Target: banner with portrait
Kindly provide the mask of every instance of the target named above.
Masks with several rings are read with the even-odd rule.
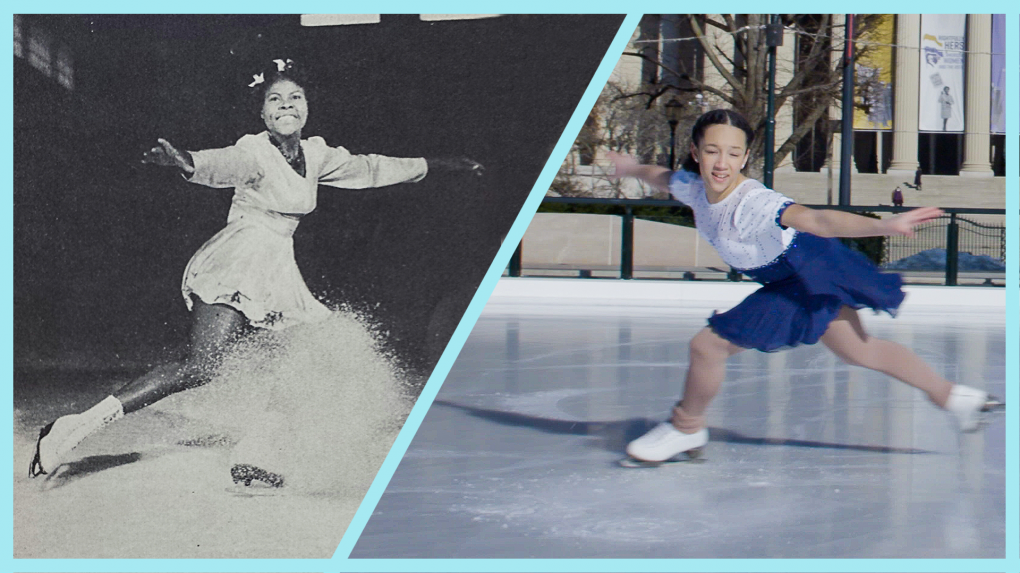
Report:
[[[963,132],[965,128],[964,121],[964,77],[966,38],[966,14],[925,15],[921,17],[919,100],[919,130],[937,132]]]

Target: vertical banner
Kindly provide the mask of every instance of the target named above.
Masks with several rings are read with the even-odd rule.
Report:
[[[858,54],[855,71],[856,79],[856,95],[859,105],[855,106],[853,126],[855,130],[892,130],[893,112],[892,67],[895,15],[887,14],[879,16],[877,22],[862,34],[858,42]]]
[[[1004,14],[992,14],[992,21],[991,92],[990,134],[1005,134],[1005,89],[1006,79],[1005,75],[1006,27],[1006,18]]]
[[[919,96],[919,130],[939,132],[962,132],[964,128],[964,70],[966,39],[966,14],[942,14],[938,15],[922,15],[921,22]]]

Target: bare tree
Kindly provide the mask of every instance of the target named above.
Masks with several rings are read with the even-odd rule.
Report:
[[[598,161],[600,151],[610,150],[642,157],[647,161],[660,161],[669,155],[668,142],[669,128],[667,119],[657,107],[649,107],[646,99],[633,97],[634,88],[618,82],[610,81],[604,88],[576,139],[571,153],[562,164],[551,190],[560,196],[578,196],[620,198],[632,198],[638,183],[632,180],[624,181],[613,180],[609,176],[608,166],[603,162]],[[624,188],[632,188],[630,195]],[[644,193],[653,193],[649,188]]]
[[[655,108],[658,100],[673,97],[689,103],[696,94],[704,94],[742,113],[756,130],[751,165],[757,168],[764,153],[764,134],[767,118],[766,114],[768,49],[765,29],[769,16],[760,14],[740,15],[718,15],[679,15],[686,36],[673,38],[662,37],[663,44],[675,41],[696,42],[703,57],[698,65],[711,66],[723,81],[721,85],[707,82],[703,75],[689,59],[666,57],[666,51],[640,49],[626,52],[625,56],[640,58],[661,70],[657,77],[646,78],[641,88],[623,96],[644,98],[647,110]],[[796,50],[796,62],[783,62],[788,71],[786,84],[776,85],[775,102],[776,110],[796,102],[797,112],[792,132],[776,150],[775,161],[779,163],[796,149],[798,143],[826,117],[830,107],[839,100],[842,81],[842,58],[833,56],[833,51],[842,54],[845,32],[843,24],[834,24],[832,15],[780,15],[780,21],[787,31],[793,31],[800,40]],[[858,38],[874,27],[880,15],[859,16],[854,27],[854,37]],[[858,55],[871,48],[865,45],[858,48]]]

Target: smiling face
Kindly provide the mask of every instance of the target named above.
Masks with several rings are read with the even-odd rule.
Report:
[[[706,188],[720,198],[734,189],[744,178],[741,171],[749,156],[745,132],[739,128],[725,124],[714,124],[707,128],[699,144],[692,144],[690,152],[697,162],[701,176]]]
[[[307,120],[308,108],[305,92],[299,85],[289,80],[281,79],[270,86],[265,93],[261,115],[269,132],[279,139],[295,136],[300,137],[300,133]]]

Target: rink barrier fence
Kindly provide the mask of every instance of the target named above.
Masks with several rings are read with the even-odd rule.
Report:
[[[509,302],[546,307],[580,306],[589,309],[593,304],[601,308],[608,303],[630,307],[648,306],[665,309],[673,306],[722,308],[740,301],[759,287],[755,282],[672,281],[651,280],[631,281],[605,280],[580,280],[573,278],[526,277],[522,278],[505,277],[498,282],[489,302],[492,307]],[[1005,307],[1006,289],[998,287],[971,287],[966,289],[929,285],[908,285],[903,288],[907,295],[903,308],[916,310],[920,308],[936,309],[940,315],[955,311],[965,313],[990,311],[997,312]]]
[[[914,238],[898,237],[886,237],[881,249],[881,258],[883,263],[909,256],[928,249],[945,248],[946,260],[943,282],[947,286],[958,286],[961,275],[959,268],[959,256],[961,252],[983,255],[1006,262],[1006,244],[1005,225],[989,225],[976,222],[961,215],[1005,215],[1005,209],[959,208],[942,208],[946,215],[919,227]],[[663,207],[684,207],[682,203],[674,200],[585,198],[567,197],[545,197],[543,204],[563,204],[619,207],[623,209],[621,229],[619,278],[626,280],[634,279],[634,206]],[[811,207],[859,213],[899,213],[910,209],[884,205],[871,206],[807,205]],[[523,253],[520,243],[509,261],[507,273],[511,277],[521,277]],[[744,276],[733,268],[725,269],[710,269],[725,273],[726,281],[741,282]],[[991,277],[1004,278],[1004,272],[982,272],[986,285],[994,286]],[[588,268],[575,268],[580,278],[592,277],[592,270],[609,270],[603,266],[598,269]],[[691,270],[682,271],[683,280],[695,280],[695,273]],[[921,271],[918,276],[933,275]],[[964,234],[961,243],[961,229]],[[944,234],[940,232],[944,226]]]

